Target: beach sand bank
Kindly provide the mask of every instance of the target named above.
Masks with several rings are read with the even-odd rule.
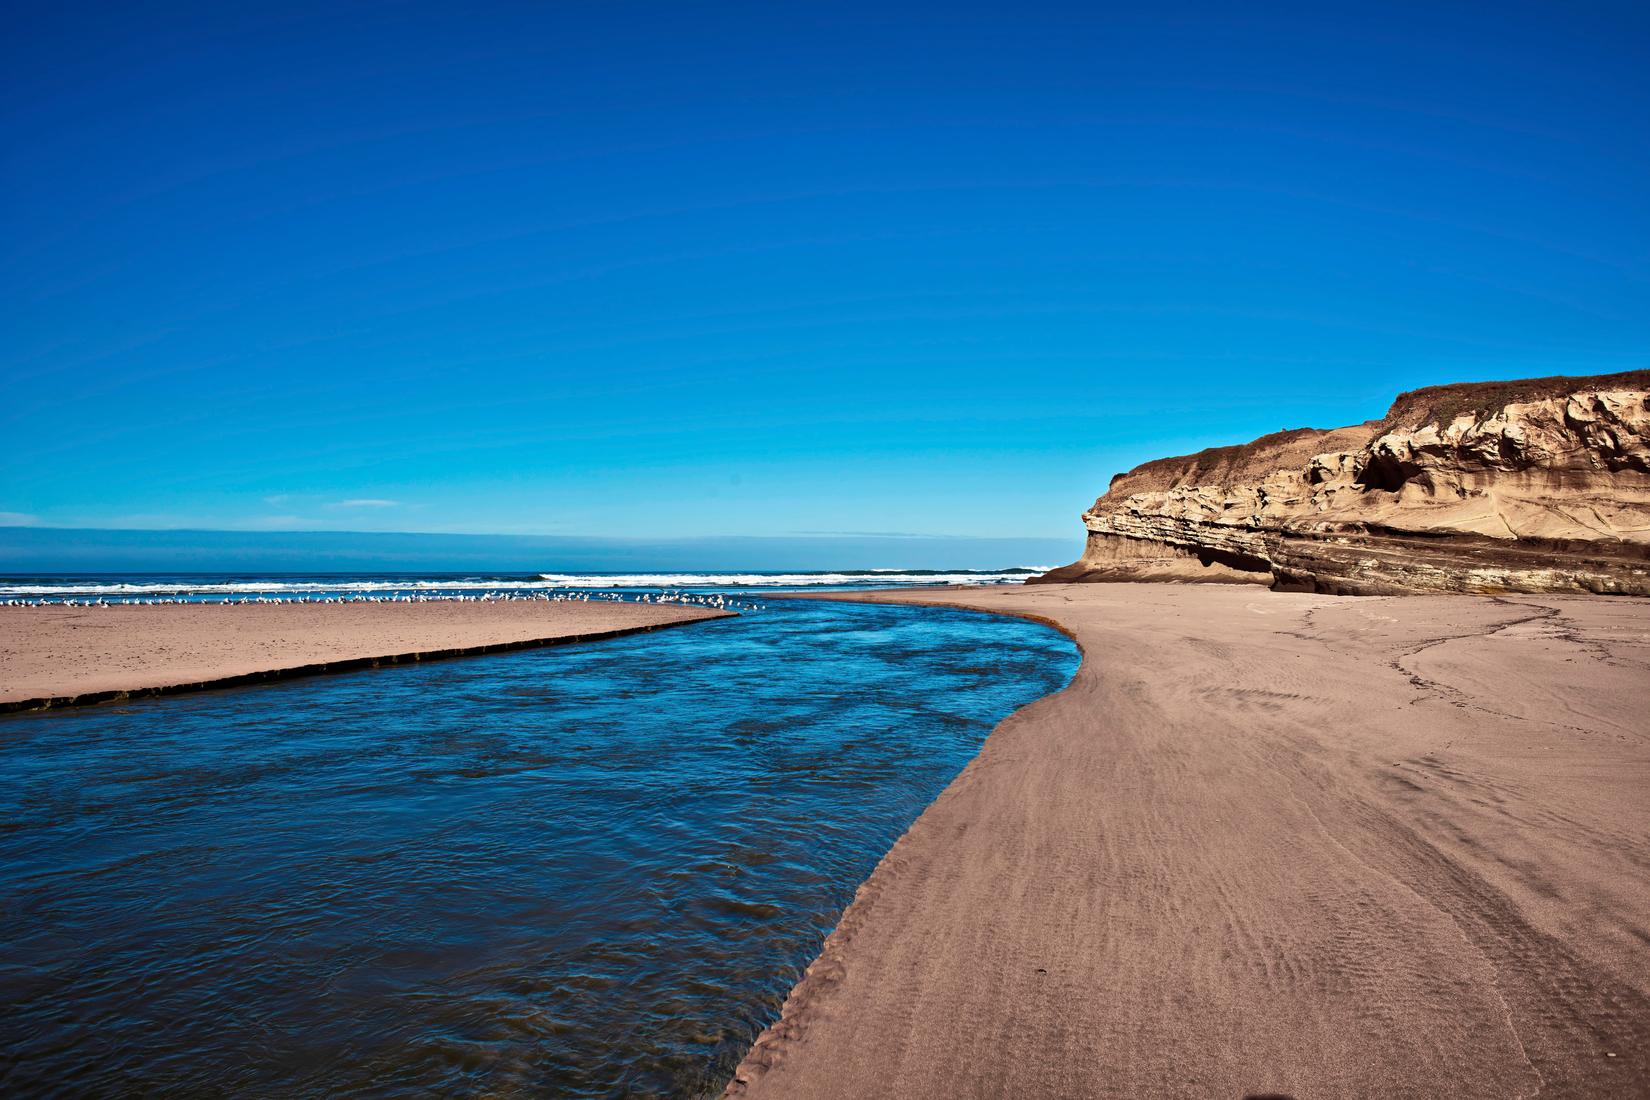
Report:
[[[261,604],[189,604],[88,607],[0,607],[0,711],[81,704],[289,678],[293,676],[614,637],[656,628],[725,617],[730,613],[692,607],[611,602],[440,602],[425,603]]]
[[[1218,586],[1052,585],[1047,587],[883,593],[852,598],[943,604],[1042,617],[1074,635],[1086,657],[1069,688],[1018,711],[880,863],[729,1088],[738,1097],[1453,1096],[1633,1096],[1650,1094],[1650,601],[1583,597],[1342,598]]]

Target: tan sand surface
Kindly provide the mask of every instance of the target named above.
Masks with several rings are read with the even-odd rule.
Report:
[[[107,693],[157,693],[340,669],[604,637],[720,617],[728,614],[701,608],[609,602],[443,602],[417,603],[127,605],[102,607],[0,607],[0,710],[50,698],[55,705],[101,700]]]
[[[1012,715],[876,869],[729,1089],[734,1095],[802,1100],[819,1097],[1603,1097],[1650,1095],[1650,601],[1567,596],[1345,598],[1216,586],[1057,585],[871,596],[1036,615],[1058,622],[1084,646],[1085,660],[1071,686]]]

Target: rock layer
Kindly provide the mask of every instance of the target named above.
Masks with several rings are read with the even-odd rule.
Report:
[[[1119,476],[1083,517],[1089,540],[1081,560],[1038,579],[1046,581],[1178,580],[1270,583],[1275,587],[1345,594],[1551,592],[1650,595],[1650,370],[1613,375],[1435,387],[1402,394],[1383,419],[1336,430],[1299,429],[1262,437],[1251,443],[1150,462]]]

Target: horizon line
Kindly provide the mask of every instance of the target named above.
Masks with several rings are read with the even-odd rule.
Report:
[[[74,532],[140,534],[218,534],[244,536],[300,536],[305,535],[350,536],[557,539],[580,541],[623,542],[684,542],[722,540],[760,540],[848,538],[964,541],[1065,540],[1069,535],[1033,534],[982,535],[978,534],[857,531],[801,531],[766,534],[723,533],[657,536],[543,532],[398,530],[369,530],[342,528],[275,529],[190,526],[150,527],[65,526],[31,523],[0,523],[0,531]]]

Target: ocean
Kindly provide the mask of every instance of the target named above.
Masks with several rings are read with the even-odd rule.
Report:
[[[0,601],[51,602],[78,600],[133,602],[163,599],[200,601],[252,599],[393,598],[473,597],[486,594],[526,596],[571,591],[602,591],[634,597],[648,592],[757,592],[781,589],[848,590],[919,586],[1018,584],[1049,567],[1017,567],[999,570],[926,570],[884,569],[851,571],[766,572],[756,571],[712,572],[344,573],[278,573],[234,574],[212,573],[0,575]]]
[[[970,612],[766,597],[741,617],[620,640],[381,669],[78,710],[0,716],[0,893],[6,899],[0,973],[0,1081],[11,1094],[384,1095],[696,1096],[717,1094],[877,861],[1010,711],[1066,684],[1079,662],[1072,642],[1040,624]],[[778,574],[514,575],[8,578],[11,599],[226,599],[601,591],[633,597],[667,589],[773,591]],[[814,587],[859,587],[958,574],[783,574]],[[1005,583],[1006,570],[959,583]]]

